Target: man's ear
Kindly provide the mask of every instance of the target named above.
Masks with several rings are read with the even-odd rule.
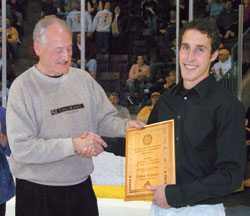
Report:
[[[217,58],[219,51],[220,50],[217,50],[212,54],[210,60],[211,58],[210,62],[212,62],[217,59]]]
[[[36,40],[34,40],[33,45],[34,50],[37,56],[40,56],[40,42]]]

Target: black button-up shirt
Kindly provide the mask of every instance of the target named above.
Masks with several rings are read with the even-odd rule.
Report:
[[[246,150],[245,147],[245,140],[244,117],[245,113],[243,105],[235,98],[234,98],[216,82],[213,76],[209,76],[194,87],[189,90],[184,89],[182,83],[167,91],[159,98],[152,111],[148,121],[149,124],[173,119],[175,120],[175,139],[176,161],[176,185],[168,185],[165,190],[166,197],[169,205],[176,206],[189,205],[199,203],[218,203],[224,201],[224,197],[240,187],[243,180]]]

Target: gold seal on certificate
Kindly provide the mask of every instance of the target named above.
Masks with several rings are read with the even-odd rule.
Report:
[[[126,131],[126,154],[125,177],[125,201],[136,200],[151,200],[154,194],[154,192],[147,190],[147,186],[153,185],[170,184],[176,184],[175,161],[174,127],[174,120],[171,120],[162,122],[144,126],[144,128],[140,130],[136,129],[130,129]]]

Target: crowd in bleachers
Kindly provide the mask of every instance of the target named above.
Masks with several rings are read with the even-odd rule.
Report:
[[[86,0],[84,16],[85,20],[85,68],[102,86],[107,93],[115,92],[121,97],[121,101],[124,105],[135,104],[145,105],[150,104],[150,97],[151,93],[156,91],[161,93],[165,90],[175,85],[175,82],[169,78],[175,71],[176,16],[176,0],[127,0],[112,0],[108,1],[104,0]],[[211,22],[215,22],[219,28],[223,39],[223,48],[230,52],[230,47],[226,45],[228,40],[236,38],[238,29],[238,5],[242,2],[238,0],[194,0],[194,18],[207,18]],[[81,67],[81,37],[80,33],[81,29],[80,21],[81,11],[81,2],[78,0],[42,0],[40,17],[55,15],[65,20],[73,34],[73,53],[71,66],[76,67]],[[7,16],[6,23],[7,27],[8,59],[11,64],[12,72],[8,71],[9,85],[15,77],[15,63],[19,57],[19,49],[22,44],[22,40],[25,35],[25,20],[29,19],[26,9],[29,2],[28,0],[7,0]],[[185,0],[180,0],[180,27],[188,21],[188,6],[189,2]],[[244,0],[244,30],[248,29],[250,21],[250,7],[249,0]],[[218,76],[219,72],[210,71]]]
[[[27,18],[27,12],[26,10],[28,2],[27,0],[7,0],[6,3],[6,31],[7,53],[7,79],[8,77],[7,87],[11,86],[10,85],[16,77],[15,70],[16,70],[15,65],[16,61],[18,61],[19,57],[19,45],[20,47],[22,43],[22,39],[24,36],[24,25],[25,21]],[[0,70],[1,77],[2,79],[2,72],[1,74],[2,68],[2,24],[0,27],[0,47],[1,45],[0,54],[0,64],[1,72]],[[1,17],[1,21],[2,23],[2,19]],[[1,82],[2,84],[2,80],[1,78]],[[1,10],[2,12],[2,7]]]

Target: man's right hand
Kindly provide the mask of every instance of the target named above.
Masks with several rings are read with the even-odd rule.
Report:
[[[107,143],[99,136],[98,135],[91,132],[84,132],[81,136],[76,138],[72,138],[73,146],[75,151],[79,156],[91,158],[92,156],[96,156],[104,151],[103,147],[107,147]]]

